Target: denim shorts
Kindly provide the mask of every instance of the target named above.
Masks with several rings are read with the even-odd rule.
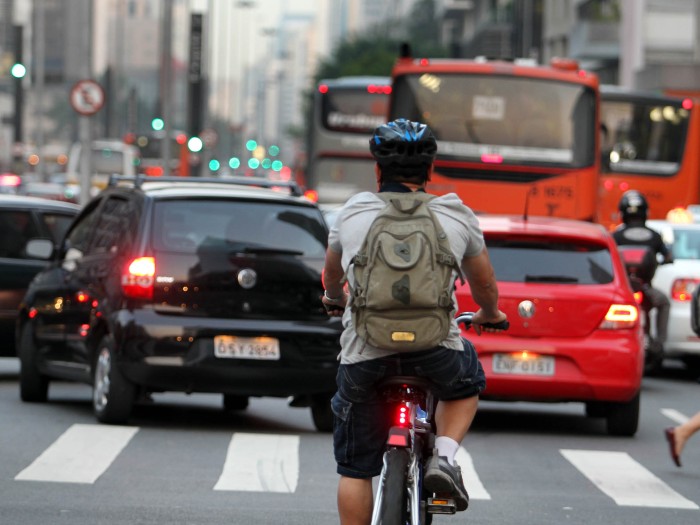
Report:
[[[433,383],[435,396],[442,400],[456,400],[477,396],[485,387],[485,376],[473,345],[465,340],[465,352],[439,347],[435,350],[407,353],[346,365],[340,364],[337,376],[338,389],[331,402],[334,418],[334,450],[338,475],[361,479],[374,477],[381,472],[382,458],[389,429],[392,424],[392,407],[379,396],[375,386],[383,378],[397,375],[416,376],[428,379]]]

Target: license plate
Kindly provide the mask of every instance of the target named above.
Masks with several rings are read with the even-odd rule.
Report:
[[[493,374],[531,375],[538,376],[553,376],[555,371],[555,357],[535,355],[523,352],[519,353],[505,354],[501,353],[493,355],[492,366]]]
[[[245,359],[264,360],[279,360],[280,356],[279,343],[278,339],[269,337],[258,337],[250,338],[234,336],[216,336],[214,339],[214,348],[215,356],[221,358]]]

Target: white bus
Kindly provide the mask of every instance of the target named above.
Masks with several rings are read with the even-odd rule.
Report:
[[[386,121],[391,87],[390,77],[353,76],[322,80],[317,86],[314,96],[307,155],[308,160],[305,177],[306,190],[316,191],[319,204],[340,204],[359,191],[376,191],[373,159],[369,151],[369,140],[373,130]]]

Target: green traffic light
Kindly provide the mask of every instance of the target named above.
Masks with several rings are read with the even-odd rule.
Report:
[[[248,151],[252,151],[256,149],[257,147],[257,143],[255,140],[251,139],[246,142],[246,148]]]
[[[16,63],[11,67],[10,72],[13,77],[19,79],[23,78],[26,74],[26,68],[23,64],[19,63]]]
[[[161,118],[157,117],[152,119],[151,124],[153,130],[158,131],[163,130],[164,128],[164,120]]]
[[[236,157],[231,157],[228,163],[230,168],[235,169],[239,168],[241,164],[240,159]]]
[[[211,159],[209,163],[209,168],[210,170],[215,172],[219,170],[220,166],[220,162],[216,159]]]
[[[269,154],[272,156],[276,156],[279,154],[280,150],[280,148],[276,145],[271,145],[268,149]]]

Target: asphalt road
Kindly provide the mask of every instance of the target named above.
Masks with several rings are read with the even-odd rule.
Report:
[[[289,408],[283,399],[253,399],[247,411],[233,415],[222,412],[220,395],[155,394],[153,403],[138,405],[129,427],[98,425],[91,413],[89,386],[52,382],[48,404],[24,404],[18,399],[17,360],[0,358],[0,523],[4,525],[92,525],[327,524],[338,523],[335,505],[336,476],[330,434],[315,432],[308,409]],[[696,525],[700,520],[700,437],[690,441],[683,455],[683,469],[672,465],[661,430],[700,409],[700,385],[677,369],[670,369],[662,377],[644,378],[641,427],[635,438],[607,437],[603,420],[586,419],[581,404],[549,405],[483,402],[474,425],[458,456],[472,500],[468,511],[451,517],[436,517],[434,523],[514,524],[523,525],[567,524]]]

